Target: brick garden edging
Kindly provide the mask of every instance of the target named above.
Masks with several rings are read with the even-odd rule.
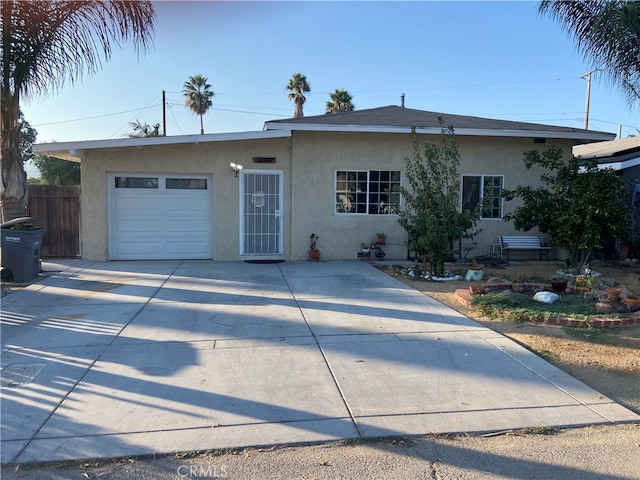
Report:
[[[615,318],[596,317],[585,319],[580,319],[564,316],[545,318],[541,316],[534,319],[530,317],[529,321],[533,321],[546,324],[553,325],[586,326],[590,325],[597,328],[605,328],[618,327],[630,325],[640,325],[640,312],[627,314],[623,317]],[[454,293],[459,302],[468,307],[472,308],[470,289],[466,289],[457,289]],[[510,288],[510,284],[502,284],[503,288]]]

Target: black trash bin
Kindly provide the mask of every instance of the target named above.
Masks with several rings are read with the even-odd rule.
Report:
[[[45,229],[33,224],[43,217],[23,217],[0,224],[1,238],[1,265],[3,269],[3,277],[17,283],[26,283],[34,280],[39,276],[40,262],[40,255],[42,239]]]

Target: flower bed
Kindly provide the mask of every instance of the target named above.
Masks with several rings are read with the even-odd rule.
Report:
[[[507,314],[507,310],[501,310],[496,309],[496,313],[504,313],[511,317],[512,320],[542,323],[553,325],[590,326],[601,328],[618,327],[628,325],[640,325],[640,312],[611,315],[609,314],[579,314],[575,315],[564,313],[560,313],[546,312],[546,314],[530,312],[521,309],[517,311]],[[477,308],[474,304],[472,297],[468,289],[459,289],[455,291],[456,298],[464,305],[471,308]]]

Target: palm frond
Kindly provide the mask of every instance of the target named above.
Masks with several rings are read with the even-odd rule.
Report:
[[[85,74],[91,74],[100,69],[103,60],[111,59],[113,44],[118,46],[127,41],[131,41],[140,55],[152,46],[151,35],[154,31],[155,13],[151,1],[107,1],[44,0],[35,2],[15,0],[2,0],[2,58],[3,86],[10,92],[32,96],[62,87],[67,81],[74,82]]]
[[[543,0],[539,6],[540,13],[550,15],[575,42],[578,51],[585,60],[604,72],[607,78],[622,89],[630,105],[640,99],[637,92],[640,88],[640,0],[611,0],[565,1]]]

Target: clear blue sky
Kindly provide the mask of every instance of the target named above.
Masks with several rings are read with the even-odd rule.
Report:
[[[190,75],[201,74],[208,78],[216,94],[212,109],[204,118],[205,133],[261,130],[265,121],[293,116],[294,105],[288,100],[285,85],[296,71],[306,75],[312,89],[303,110],[306,116],[322,114],[330,93],[339,87],[350,91],[357,110],[400,103],[400,93],[406,93],[406,107],[432,111],[578,127],[583,127],[587,82],[580,77],[595,66],[584,62],[565,33],[550,18],[537,13],[538,2],[172,2],[156,2],[157,23],[153,49],[139,60],[130,45],[114,49],[113,58],[98,72],[47,96],[22,101],[26,119],[38,130],[38,142],[119,138],[126,135],[131,120],[152,124],[161,122],[161,91],[167,91],[167,135],[199,134],[199,119],[185,108],[181,89]],[[602,74],[595,73],[591,93],[590,129],[615,133],[622,123],[622,137],[637,133],[640,126],[640,104],[629,110],[620,92],[603,80]]]

